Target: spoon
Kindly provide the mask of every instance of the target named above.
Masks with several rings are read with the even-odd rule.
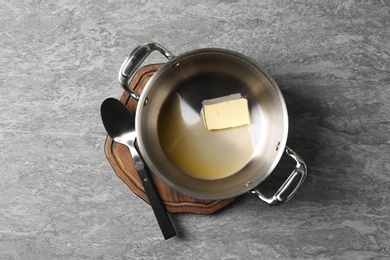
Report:
[[[125,105],[115,98],[106,98],[101,105],[101,117],[105,128],[108,134],[115,142],[123,144],[129,148],[134,164],[144,188],[161,230],[165,239],[169,239],[171,237],[177,235],[161,201],[159,197],[148,173],[146,172],[143,161],[135,148],[134,143],[136,138],[135,123],[135,118]]]

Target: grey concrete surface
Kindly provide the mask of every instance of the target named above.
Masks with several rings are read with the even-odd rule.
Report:
[[[32,1],[0,0],[0,259],[310,259],[390,259],[390,162],[390,102],[390,1],[161,1],[116,1],[86,0]],[[178,233],[177,237],[164,241],[149,206],[132,193],[113,172],[103,152],[105,133],[99,114],[100,103],[109,96],[120,97],[122,90],[117,82],[117,73],[122,62],[137,45],[147,41],[159,42],[176,54],[203,47],[220,47],[240,52],[252,58],[275,79],[283,93],[289,110],[290,126],[288,145],[301,155],[307,163],[309,174],[302,188],[292,200],[278,208],[265,205],[249,194],[241,196],[232,205],[213,215],[176,214],[171,216]],[[258,188],[271,193],[291,170],[291,164],[282,162],[273,175]],[[146,63],[165,61],[157,54],[153,54]]]

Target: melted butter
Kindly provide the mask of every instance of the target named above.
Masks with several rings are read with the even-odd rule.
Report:
[[[203,123],[202,119],[198,113],[188,111],[188,105],[180,99],[179,94],[175,93],[164,104],[159,115],[158,130],[160,142],[165,153],[171,162],[182,171],[191,176],[196,178],[209,180],[227,177],[235,173],[241,169],[250,161],[254,148],[252,139],[249,130],[249,126],[244,126],[216,131],[211,131],[207,130]],[[186,118],[190,115],[191,118]]]

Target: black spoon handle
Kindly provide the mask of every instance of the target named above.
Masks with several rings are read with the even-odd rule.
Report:
[[[146,171],[144,167],[137,167],[137,171],[141,181],[143,184],[145,191],[155,215],[158,223],[165,239],[168,239],[176,235],[174,228],[168,216],[164,206],[161,201],[158,195],[149,175]]]

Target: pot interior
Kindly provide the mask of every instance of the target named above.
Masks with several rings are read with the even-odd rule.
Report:
[[[172,188],[186,195],[202,199],[222,199],[237,196],[253,188],[263,181],[272,171],[278,162],[283,152],[287,140],[288,124],[288,117],[282,94],[271,78],[254,63],[247,58],[234,52],[217,49],[204,49],[184,54],[167,63],[157,71],[147,84],[142,94],[137,108],[136,125],[139,146],[142,155],[149,169]],[[213,137],[209,139],[191,135],[193,131],[185,127],[199,123],[203,100],[239,93],[248,100],[251,122],[249,127],[237,129],[217,130],[225,132],[223,137],[218,132],[218,141]],[[202,176],[209,176],[207,171],[212,171],[213,167],[220,170],[222,175],[216,179],[203,179],[195,176],[197,171]],[[181,143],[186,145],[172,153],[173,147]],[[227,167],[232,172],[226,172],[227,177],[223,177],[224,172],[223,167]],[[202,168],[201,164],[209,158],[208,165]],[[190,163],[192,157],[194,160],[190,168],[186,168]],[[196,160],[201,154],[203,161]]]

